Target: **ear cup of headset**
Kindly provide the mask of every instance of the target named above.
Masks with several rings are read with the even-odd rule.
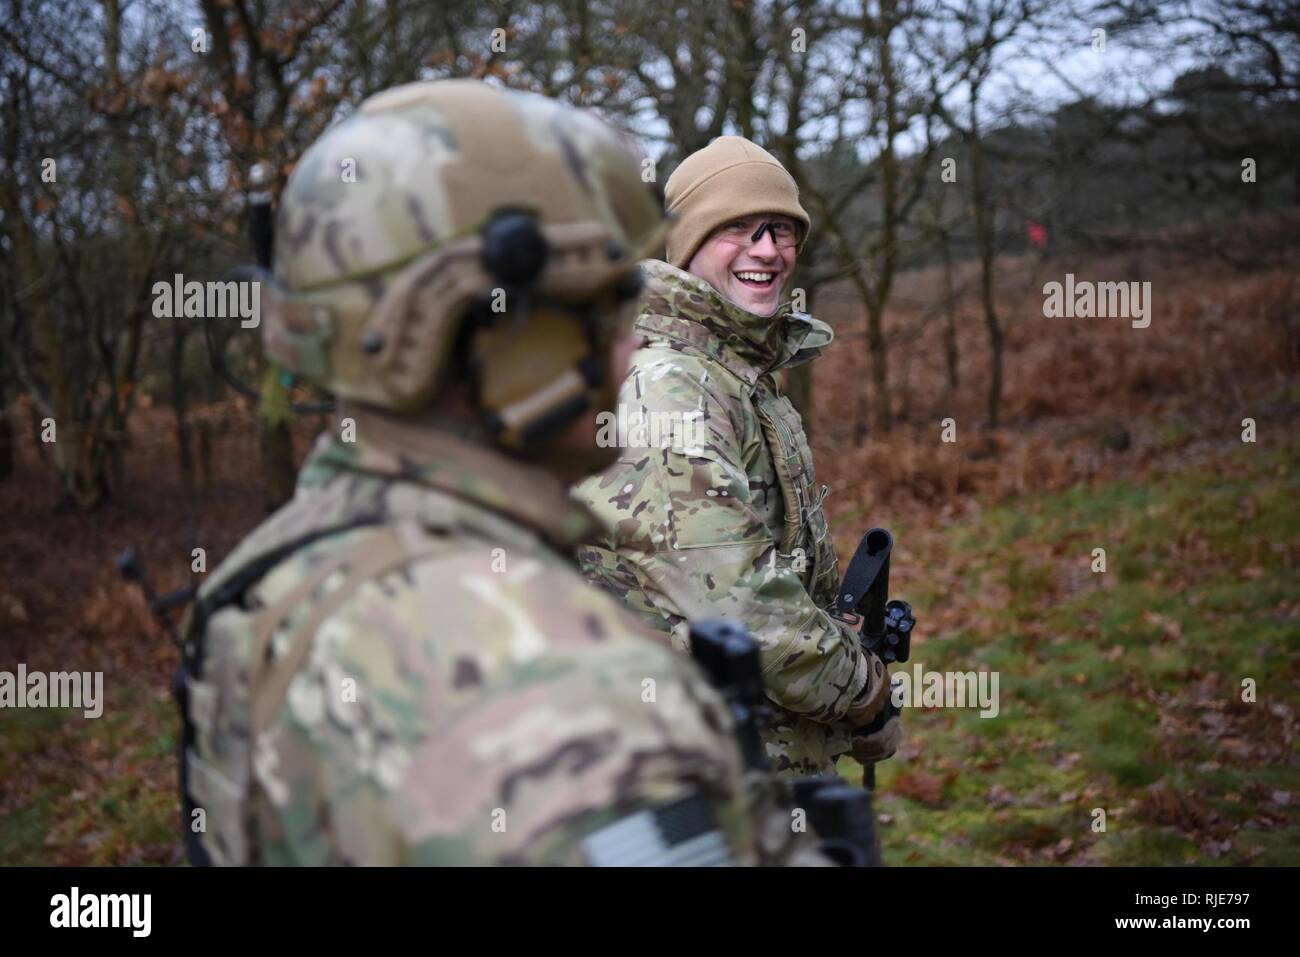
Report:
[[[518,448],[534,444],[564,427],[592,404],[589,374],[594,345],[589,326],[578,314],[554,307],[534,306],[522,322],[513,322],[507,318],[475,332],[473,342],[476,402],[505,445]]]

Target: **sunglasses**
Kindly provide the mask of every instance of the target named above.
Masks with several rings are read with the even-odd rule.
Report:
[[[737,220],[723,226],[718,230],[717,237],[725,242],[738,245],[756,244],[761,241],[764,232],[769,232],[775,246],[779,248],[789,248],[797,245],[799,231],[795,224],[787,221],[758,221],[755,229],[755,220]]]

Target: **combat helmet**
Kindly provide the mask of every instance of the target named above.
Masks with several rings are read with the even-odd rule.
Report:
[[[476,407],[500,445],[523,449],[566,424],[594,402],[609,401],[617,384],[608,382],[603,360],[612,323],[625,316],[640,286],[636,263],[662,242],[666,223],[661,200],[642,178],[639,158],[622,134],[589,113],[540,96],[467,79],[411,83],[377,94],[305,152],[281,195],[274,245],[275,275],[262,322],[266,352],[289,371],[347,400],[409,415],[427,409],[450,375],[466,375]]]

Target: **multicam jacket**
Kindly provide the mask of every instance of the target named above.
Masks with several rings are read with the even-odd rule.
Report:
[[[710,283],[660,261],[643,264],[648,278],[637,326],[648,344],[636,353],[620,394],[619,418],[627,423],[620,462],[601,475],[579,484],[574,491],[615,533],[589,541],[578,553],[585,572],[683,650],[688,647],[688,621],[722,616],[742,622],[763,648],[767,693],[778,708],[764,741],[775,769],[793,774],[827,773],[850,744],[846,713],[873,715],[883,703],[887,685],[882,662],[861,650],[851,628],[828,614],[838,583],[837,563],[822,505],[827,488],[817,485],[809,446],[797,411],[779,389],[774,373],[812,359],[832,340],[830,327],[785,305],[769,318],[749,313],[724,298]]]
[[[590,587],[572,565],[571,543],[591,532],[591,516],[570,501],[554,479],[478,445],[402,425],[385,416],[357,417],[355,444],[324,435],[309,458],[292,501],[253,533],[203,585],[199,610],[270,554],[271,566],[234,599],[190,620],[188,792],[206,822],[198,840],[216,863],[338,864],[617,863],[630,846],[611,821],[667,809],[677,828],[696,821],[692,859],[752,862],[753,824],[741,795],[745,773],[727,707],[692,665],[652,638],[608,596]],[[660,863],[676,854],[672,847],[638,848]]]

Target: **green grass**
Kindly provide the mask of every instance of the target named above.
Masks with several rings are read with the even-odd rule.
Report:
[[[1300,762],[1294,731],[1300,715],[1300,592],[1293,564],[1300,553],[1300,468],[1293,453],[1250,448],[1175,474],[1024,497],[938,531],[896,529],[917,568],[937,571],[905,594],[920,610],[922,631],[912,656],[929,670],[967,671],[984,665],[1000,674],[1000,715],[982,720],[974,710],[912,709],[905,714],[905,752],[879,768],[877,801],[885,860],[898,865],[980,865],[1019,863],[1186,864],[1300,864]],[[90,720],[70,711],[15,710],[0,715],[0,864],[177,862],[174,708],[160,689],[113,683],[102,719]],[[957,626],[926,632],[927,614],[955,606]],[[1093,547],[1106,548],[1108,570],[1101,576],[1087,571]],[[1258,701],[1241,702],[1241,679],[1256,681]],[[840,771],[856,784],[862,771],[846,758]],[[1106,812],[1106,831],[1093,830],[1095,808]]]
[[[87,719],[76,709],[22,709],[4,713],[0,758],[0,779],[6,781],[5,814],[0,819],[0,863],[11,865],[66,864],[170,863],[176,860],[177,809],[173,758],[176,720],[172,703],[150,688],[111,689],[100,719]]]
[[[944,532],[956,578],[966,589],[1003,586],[1008,597],[1001,608],[981,607],[982,627],[924,636],[912,653],[929,670],[969,670],[977,660],[1000,672],[1001,714],[983,721],[972,711],[907,710],[904,755],[879,767],[877,802],[885,861],[896,864],[1093,863],[1118,864],[1300,864],[1300,769],[1293,727],[1300,710],[1300,590],[1292,563],[1300,547],[1300,471],[1293,452],[1266,452],[1246,445],[1243,452],[1176,474],[1021,498]],[[1063,563],[1087,570],[1094,546],[1107,549],[1107,571],[1064,589],[1057,574]],[[971,591],[921,592],[927,607],[946,601],[972,605]],[[1257,702],[1241,702],[1241,678],[1257,682]],[[1093,808],[1106,811],[1106,831],[1093,830]],[[839,770],[854,782],[860,769],[846,758]],[[938,805],[924,785],[944,781]]]

